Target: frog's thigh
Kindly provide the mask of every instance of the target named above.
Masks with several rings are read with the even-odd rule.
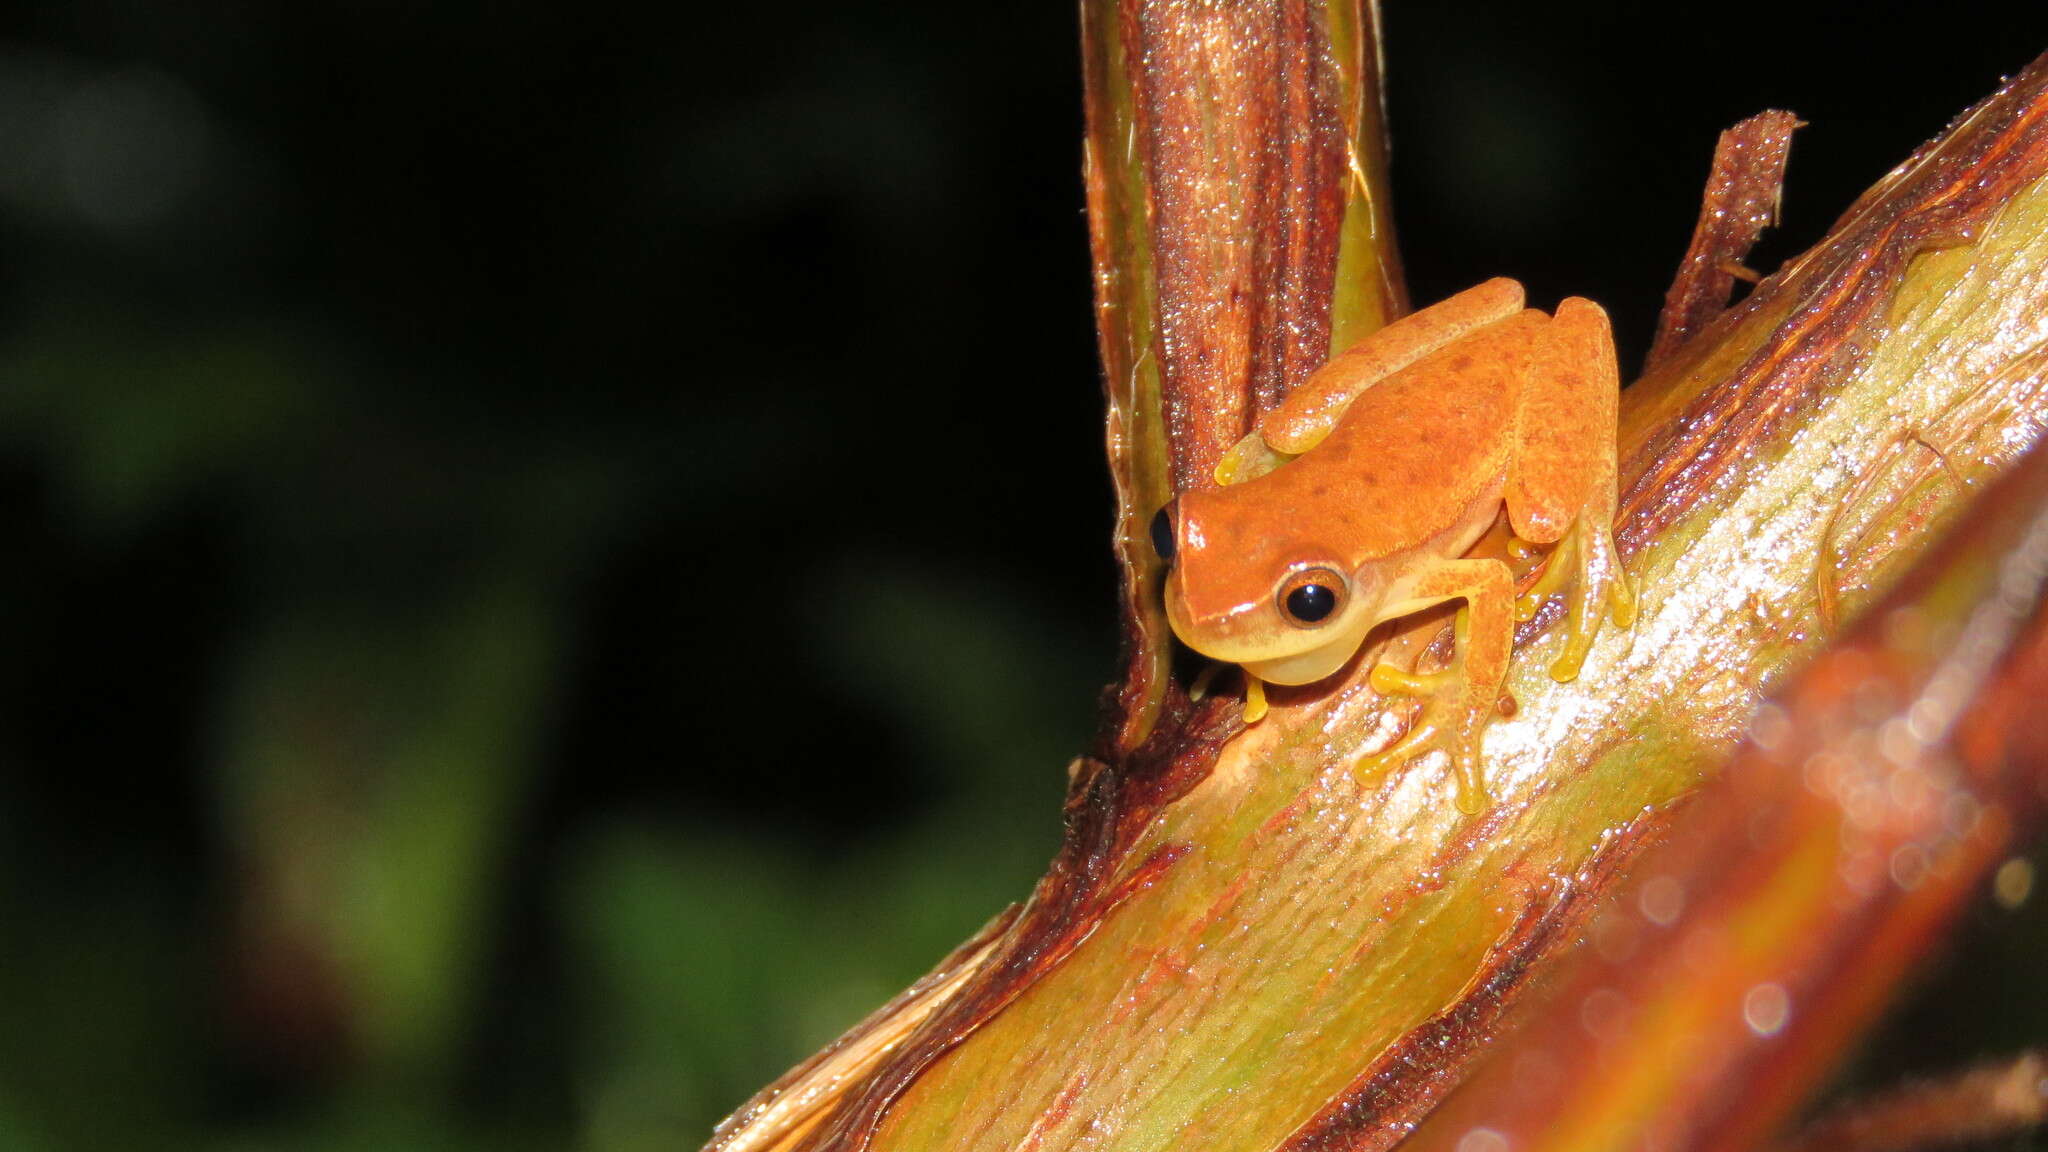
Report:
[[[1598,305],[1578,297],[1563,300],[1531,350],[1528,373],[1522,382],[1515,434],[1504,493],[1511,526],[1518,537],[1540,543],[1555,542],[1588,505],[1612,502],[1615,472],[1615,435],[1619,382],[1611,331],[1606,314]]]

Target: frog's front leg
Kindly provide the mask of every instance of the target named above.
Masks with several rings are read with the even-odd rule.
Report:
[[[1610,327],[1605,312],[1590,300],[1566,298],[1533,346],[1518,406],[1515,437],[1504,495],[1511,526],[1520,538],[1542,544],[1556,543],[1538,581],[1517,605],[1517,618],[1529,619],[1545,597],[1563,590],[1568,595],[1567,628],[1563,649],[1549,670],[1560,683],[1576,677],[1604,615],[1624,629],[1634,622],[1635,599],[1611,538],[1616,502],[1616,409],[1620,387]]]
[[[1398,743],[1360,763],[1359,770],[1391,766],[1439,747],[1448,752],[1457,782],[1457,807],[1469,814],[1483,809],[1487,794],[1479,765],[1479,740],[1497,705],[1512,645],[1513,577],[1505,563],[1490,559],[1435,560],[1412,577],[1405,597],[1387,608],[1385,618],[1409,614],[1451,600],[1464,600],[1454,623],[1454,654],[1450,666],[1440,672],[1424,674],[1405,672],[1384,663],[1373,668],[1371,686],[1384,695],[1414,695],[1426,698],[1407,734]]]

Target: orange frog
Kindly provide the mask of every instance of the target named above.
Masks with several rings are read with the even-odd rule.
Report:
[[[1580,298],[1563,299],[1553,316],[1523,306],[1523,288],[1513,280],[1496,278],[1392,324],[1347,349],[1312,375],[1230,452],[1216,471],[1221,487],[1185,493],[1154,520],[1152,538],[1171,566],[1164,591],[1175,634],[1194,650],[1245,668],[1247,723],[1265,713],[1262,681],[1292,685],[1323,680],[1348,663],[1374,625],[1458,599],[1453,664],[1443,671],[1421,675],[1378,664],[1369,677],[1375,691],[1426,698],[1406,737],[1372,761],[1390,765],[1439,747],[1451,756],[1461,809],[1473,813],[1486,803],[1478,762],[1479,738],[1497,706],[1511,651],[1514,620],[1531,618],[1544,597],[1568,588],[1568,632],[1550,675],[1563,682],[1576,676],[1604,614],[1624,629],[1633,623],[1635,601],[1613,547],[1617,370],[1608,319],[1600,306]],[[1519,540],[1552,547],[1542,576],[1519,601],[1506,562],[1464,556],[1494,523],[1504,502],[1509,525]]]

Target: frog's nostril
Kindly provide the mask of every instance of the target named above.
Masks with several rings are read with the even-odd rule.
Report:
[[[1170,504],[1158,510],[1150,525],[1150,537],[1156,552],[1163,561],[1171,563],[1175,553],[1174,525],[1172,519],[1172,505]]]

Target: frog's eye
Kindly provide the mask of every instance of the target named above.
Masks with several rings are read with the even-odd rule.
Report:
[[[1290,623],[1303,627],[1315,627],[1333,616],[1342,605],[1345,591],[1345,582],[1342,576],[1329,568],[1318,567],[1301,570],[1291,574],[1279,586],[1276,598],[1280,612]]]
[[[1160,509],[1152,520],[1150,526],[1150,539],[1161,560],[1170,564],[1175,556],[1175,537],[1172,513],[1174,505],[1168,504]]]

